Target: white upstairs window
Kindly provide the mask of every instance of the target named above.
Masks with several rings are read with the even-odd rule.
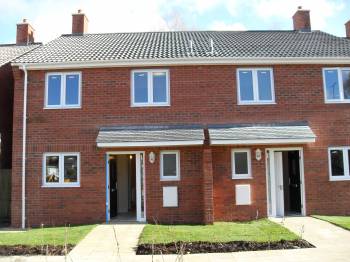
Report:
[[[138,70],[132,71],[132,88],[131,86],[132,94],[132,106],[170,106],[170,99],[169,76],[169,70],[154,69],[156,70]]]
[[[273,78],[273,72],[271,68],[257,68],[255,69],[243,68],[237,70],[237,78],[238,104],[271,104],[275,103],[274,85]]]
[[[350,68],[324,68],[323,71],[324,93],[325,97],[325,103],[350,103]]]
[[[46,75],[45,94],[45,108],[49,109],[70,108],[81,108],[81,72],[68,72],[66,73],[49,73]]]

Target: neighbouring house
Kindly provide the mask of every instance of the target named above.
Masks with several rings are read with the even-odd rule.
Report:
[[[25,20],[21,23],[17,24],[17,29],[16,44],[0,44],[0,224],[9,222],[10,218],[11,185],[12,148],[12,129],[13,105],[14,107],[13,98],[13,94],[14,82],[12,68],[10,62],[14,59],[38,47],[40,44],[34,42],[33,28]],[[17,101],[16,106],[17,104],[21,101]]]
[[[100,222],[115,219],[131,219],[153,223],[200,223],[209,224],[215,221],[247,220],[269,216],[321,214],[350,214],[350,139],[350,22],[346,24],[347,38],[337,37],[324,32],[311,30],[309,10],[298,9],[293,17],[294,29],[282,31],[200,31],[87,34],[88,18],[80,11],[73,15],[72,34],[65,34],[17,59],[12,63],[15,81],[12,175],[12,226],[24,226],[51,225]]]

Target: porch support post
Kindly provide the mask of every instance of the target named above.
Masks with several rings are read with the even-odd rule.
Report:
[[[214,220],[213,209],[213,176],[212,155],[212,149],[209,147],[204,147],[203,150],[203,157],[202,161],[203,169],[203,179],[202,183],[203,197],[203,223],[206,224],[212,224]]]

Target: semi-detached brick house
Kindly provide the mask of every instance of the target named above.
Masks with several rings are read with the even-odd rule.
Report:
[[[211,223],[215,221],[245,220],[269,216],[321,214],[350,214],[349,134],[350,128],[350,40],[310,29],[309,11],[299,9],[294,16],[294,31],[262,31],[228,32],[207,31],[86,34],[87,20],[82,12],[73,15],[73,33],[60,37],[14,61],[15,93],[13,165],[12,214],[12,226],[27,225],[77,223],[91,223],[116,218],[165,223]],[[26,128],[22,126],[24,90],[27,90],[27,103]],[[26,145],[25,156],[21,154],[23,138]],[[25,170],[20,164],[24,156],[26,160]],[[21,183],[23,175],[25,179],[25,191]]]
[[[12,154],[12,141],[13,99],[14,81],[11,63],[12,60],[40,46],[40,43],[35,43],[33,35],[34,30],[28,24],[25,19],[22,23],[17,24],[17,28],[16,43],[6,44],[0,44],[0,225],[4,223],[8,223],[10,219],[11,178]]]

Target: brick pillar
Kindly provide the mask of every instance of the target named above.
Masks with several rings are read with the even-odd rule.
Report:
[[[211,148],[207,147],[203,148],[203,161],[202,159],[203,167],[203,185],[202,183],[203,189],[203,223],[206,224],[212,224],[214,219],[213,210],[213,178],[212,157],[212,152]]]

